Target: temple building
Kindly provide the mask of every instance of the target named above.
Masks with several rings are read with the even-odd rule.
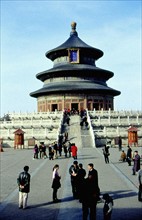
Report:
[[[107,86],[107,82],[114,74],[113,72],[96,67],[96,61],[103,56],[103,51],[88,45],[79,38],[76,29],[76,23],[72,21],[71,28],[70,37],[62,44],[54,49],[50,50],[45,54],[47,58],[53,61],[53,68],[47,70],[39,73],[35,77],[43,82],[43,87],[31,93],[30,92],[30,96],[37,98],[37,108],[38,112],[42,112],[53,111],[56,109],[60,111],[64,109],[74,109],[78,110],[85,109],[91,110],[95,109],[98,110],[102,109],[107,110],[109,109],[114,110],[114,96],[120,95],[120,91],[115,90]]]

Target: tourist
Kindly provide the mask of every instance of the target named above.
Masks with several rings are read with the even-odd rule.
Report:
[[[62,143],[59,143],[58,146],[59,156],[62,156]]]
[[[77,188],[78,190],[77,183],[77,176],[79,168],[78,166],[78,162],[76,161],[74,161],[72,165],[71,165],[69,169],[69,173],[71,178],[71,184],[72,188],[73,198],[76,199],[78,198],[78,193]]]
[[[104,160],[105,158],[105,163],[109,163],[109,154],[110,156],[109,150],[109,146],[104,145],[104,148],[101,150],[103,150]]]
[[[29,169],[29,166],[25,166],[24,169],[24,171],[20,173],[18,179],[17,177],[17,181],[19,188],[19,209],[26,209],[27,207],[28,194],[30,191],[30,174],[28,173]]]
[[[122,141],[121,136],[119,136],[118,141],[118,146],[120,152],[122,149]]]
[[[94,169],[94,165],[91,163],[89,164],[88,165],[88,170],[89,170],[88,174],[88,178],[86,178],[83,185],[82,198],[82,204],[83,220],[87,220],[88,218],[89,213],[90,215],[90,220],[96,220],[96,207],[99,196],[100,190],[99,191],[98,180],[98,174],[97,170]]]
[[[58,157],[57,152],[57,144],[56,140],[53,144],[54,154],[54,159],[56,159]]]
[[[69,126],[70,124],[70,119],[69,115],[67,115],[66,120],[67,125]]]
[[[65,157],[67,158],[67,151],[68,153],[67,145],[65,144],[63,145]]]
[[[58,202],[62,201],[58,199],[57,196],[57,192],[60,187],[61,187],[61,182],[60,184],[61,175],[60,177],[58,170],[59,170],[59,166],[57,163],[53,168],[52,178],[52,182],[53,194],[53,202],[56,203],[54,202]]]
[[[119,161],[125,162],[126,160],[126,152],[125,154],[124,150],[122,150]]]
[[[128,144],[127,154],[127,158],[126,159],[128,163],[129,166],[131,166],[132,156],[132,150],[130,146]]]
[[[81,125],[81,129],[83,129],[83,120],[81,118],[80,127]]]
[[[42,157],[43,159],[47,158],[46,149],[46,145],[45,147],[44,143],[42,143]]]
[[[75,144],[74,142],[71,147],[72,156],[76,161],[77,157],[77,153],[78,149],[76,145]]]
[[[42,145],[40,143],[39,148],[40,160],[42,157]]]
[[[140,169],[140,154],[139,156],[138,151],[136,151],[134,152],[134,156],[133,160],[134,162],[132,170],[133,171],[132,175],[135,175],[137,171],[138,172]]]
[[[68,140],[68,132],[65,132],[64,135],[64,142],[65,144]]]
[[[38,159],[38,155],[39,151],[37,143],[34,147],[34,159]]]
[[[82,202],[82,198],[83,188],[84,179],[86,175],[86,172],[84,168],[83,170],[83,165],[81,162],[78,167],[79,167],[79,169],[77,173],[77,186],[78,190],[77,188],[78,193],[78,197],[80,202]]]
[[[111,196],[108,196],[110,195],[106,193],[106,194],[103,195],[104,205],[103,210],[104,220],[111,220],[112,211],[113,207],[113,200]]]
[[[49,145],[49,160],[53,160],[54,158],[54,150],[52,146],[53,145]]]
[[[72,143],[68,142],[68,149],[69,157],[71,157],[71,144]]]

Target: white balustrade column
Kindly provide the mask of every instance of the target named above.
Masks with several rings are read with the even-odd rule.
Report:
[[[128,115],[127,118],[128,126],[130,123],[130,119]]]
[[[118,136],[120,136],[120,130],[119,126],[117,126],[117,130],[116,131]]]
[[[120,126],[120,116],[118,116],[118,123]]]
[[[109,108],[109,116],[111,116],[111,108]]]
[[[101,119],[99,115],[99,119],[98,122],[99,120],[99,125],[101,125]]]
[[[111,125],[111,117],[109,115],[108,120],[109,125]]]
[[[107,136],[107,128],[105,126],[103,132],[104,132],[104,136]]]
[[[101,110],[101,113],[102,117],[104,112],[103,111],[103,107]]]
[[[139,116],[137,114],[137,124],[139,124]]]

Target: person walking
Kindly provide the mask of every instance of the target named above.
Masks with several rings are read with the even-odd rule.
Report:
[[[134,156],[133,160],[134,162],[132,170],[133,171],[132,175],[135,175],[137,171],[138,172],[140,169],[140,154],[139,156],[138,151],[136,151],[134,152]]]
[[[105,162],[105,163],[109,163],[109,154],[110,156],[109,150],[109,146],[104,145],[103,151]]]
[[[111,220],[112,211],[113,207],[113,200],[111,196],[108,196],[110,195],[106,193],[106,194],[103,195],[104,205],[103,210],[104,220]]]
[[[97,170],[94,169],[94,165],[91,163],[89,164],[88,165],[88,170],[89,170],[88,174],[88,178],[86,178],[83,185],[82,198],[82,206],[83,220],[87,220],[88,218],[89,212],[90,214],[90,220],[96,220],[96,207],[100,192],[100,190],[98,184],[98,174]]]
[[[127,153],[127,157],[126,160],[129,166],[131,166],[132,156],[132,150],[130,146],[128,145]]]
[[[78,188],[78,187],[77,183],[78,184],[77,180],[77,176],[79,168],[78,165],[78,161],[74,161],[72,165],[71,165],[69,169],[69,173],[71,178],[71,184],[72,188],[73,198],[76,199],[78,198],[78,190],[77,192]]]
[[[57,196],[57,192],[60,187],[61,187],[61,182],[60,184],[61,175],[60,177],[58,170],[59,170],[59,166],[57,163],[53,168],[52,178],[52,182],[53,194],[52,193],[53,201],[54,203],[62,201],[58,199]]]
[[[19,188],[19,209],[23,209],[21,208],[25,209],[27,208],[28,194],[30,191],[30,174],[28,173],[29,169],[29,166],[24,166],[24,171],[20,173],[18,179],[17,177],[17,181]]]

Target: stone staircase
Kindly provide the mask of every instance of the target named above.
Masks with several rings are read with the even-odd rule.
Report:
[[[70,126],[65,125],[65,129],[68,133],[69,137],[69,141],[76,144],[78,148],[90,148],[94,147],[93,139],[91,135],[91,130],[89,130],[93,128],[86,129],[85,125],[81,130],[80,123],[80,116],[78,115],[74,115],[70,117],[71,121],[70,119]]]

